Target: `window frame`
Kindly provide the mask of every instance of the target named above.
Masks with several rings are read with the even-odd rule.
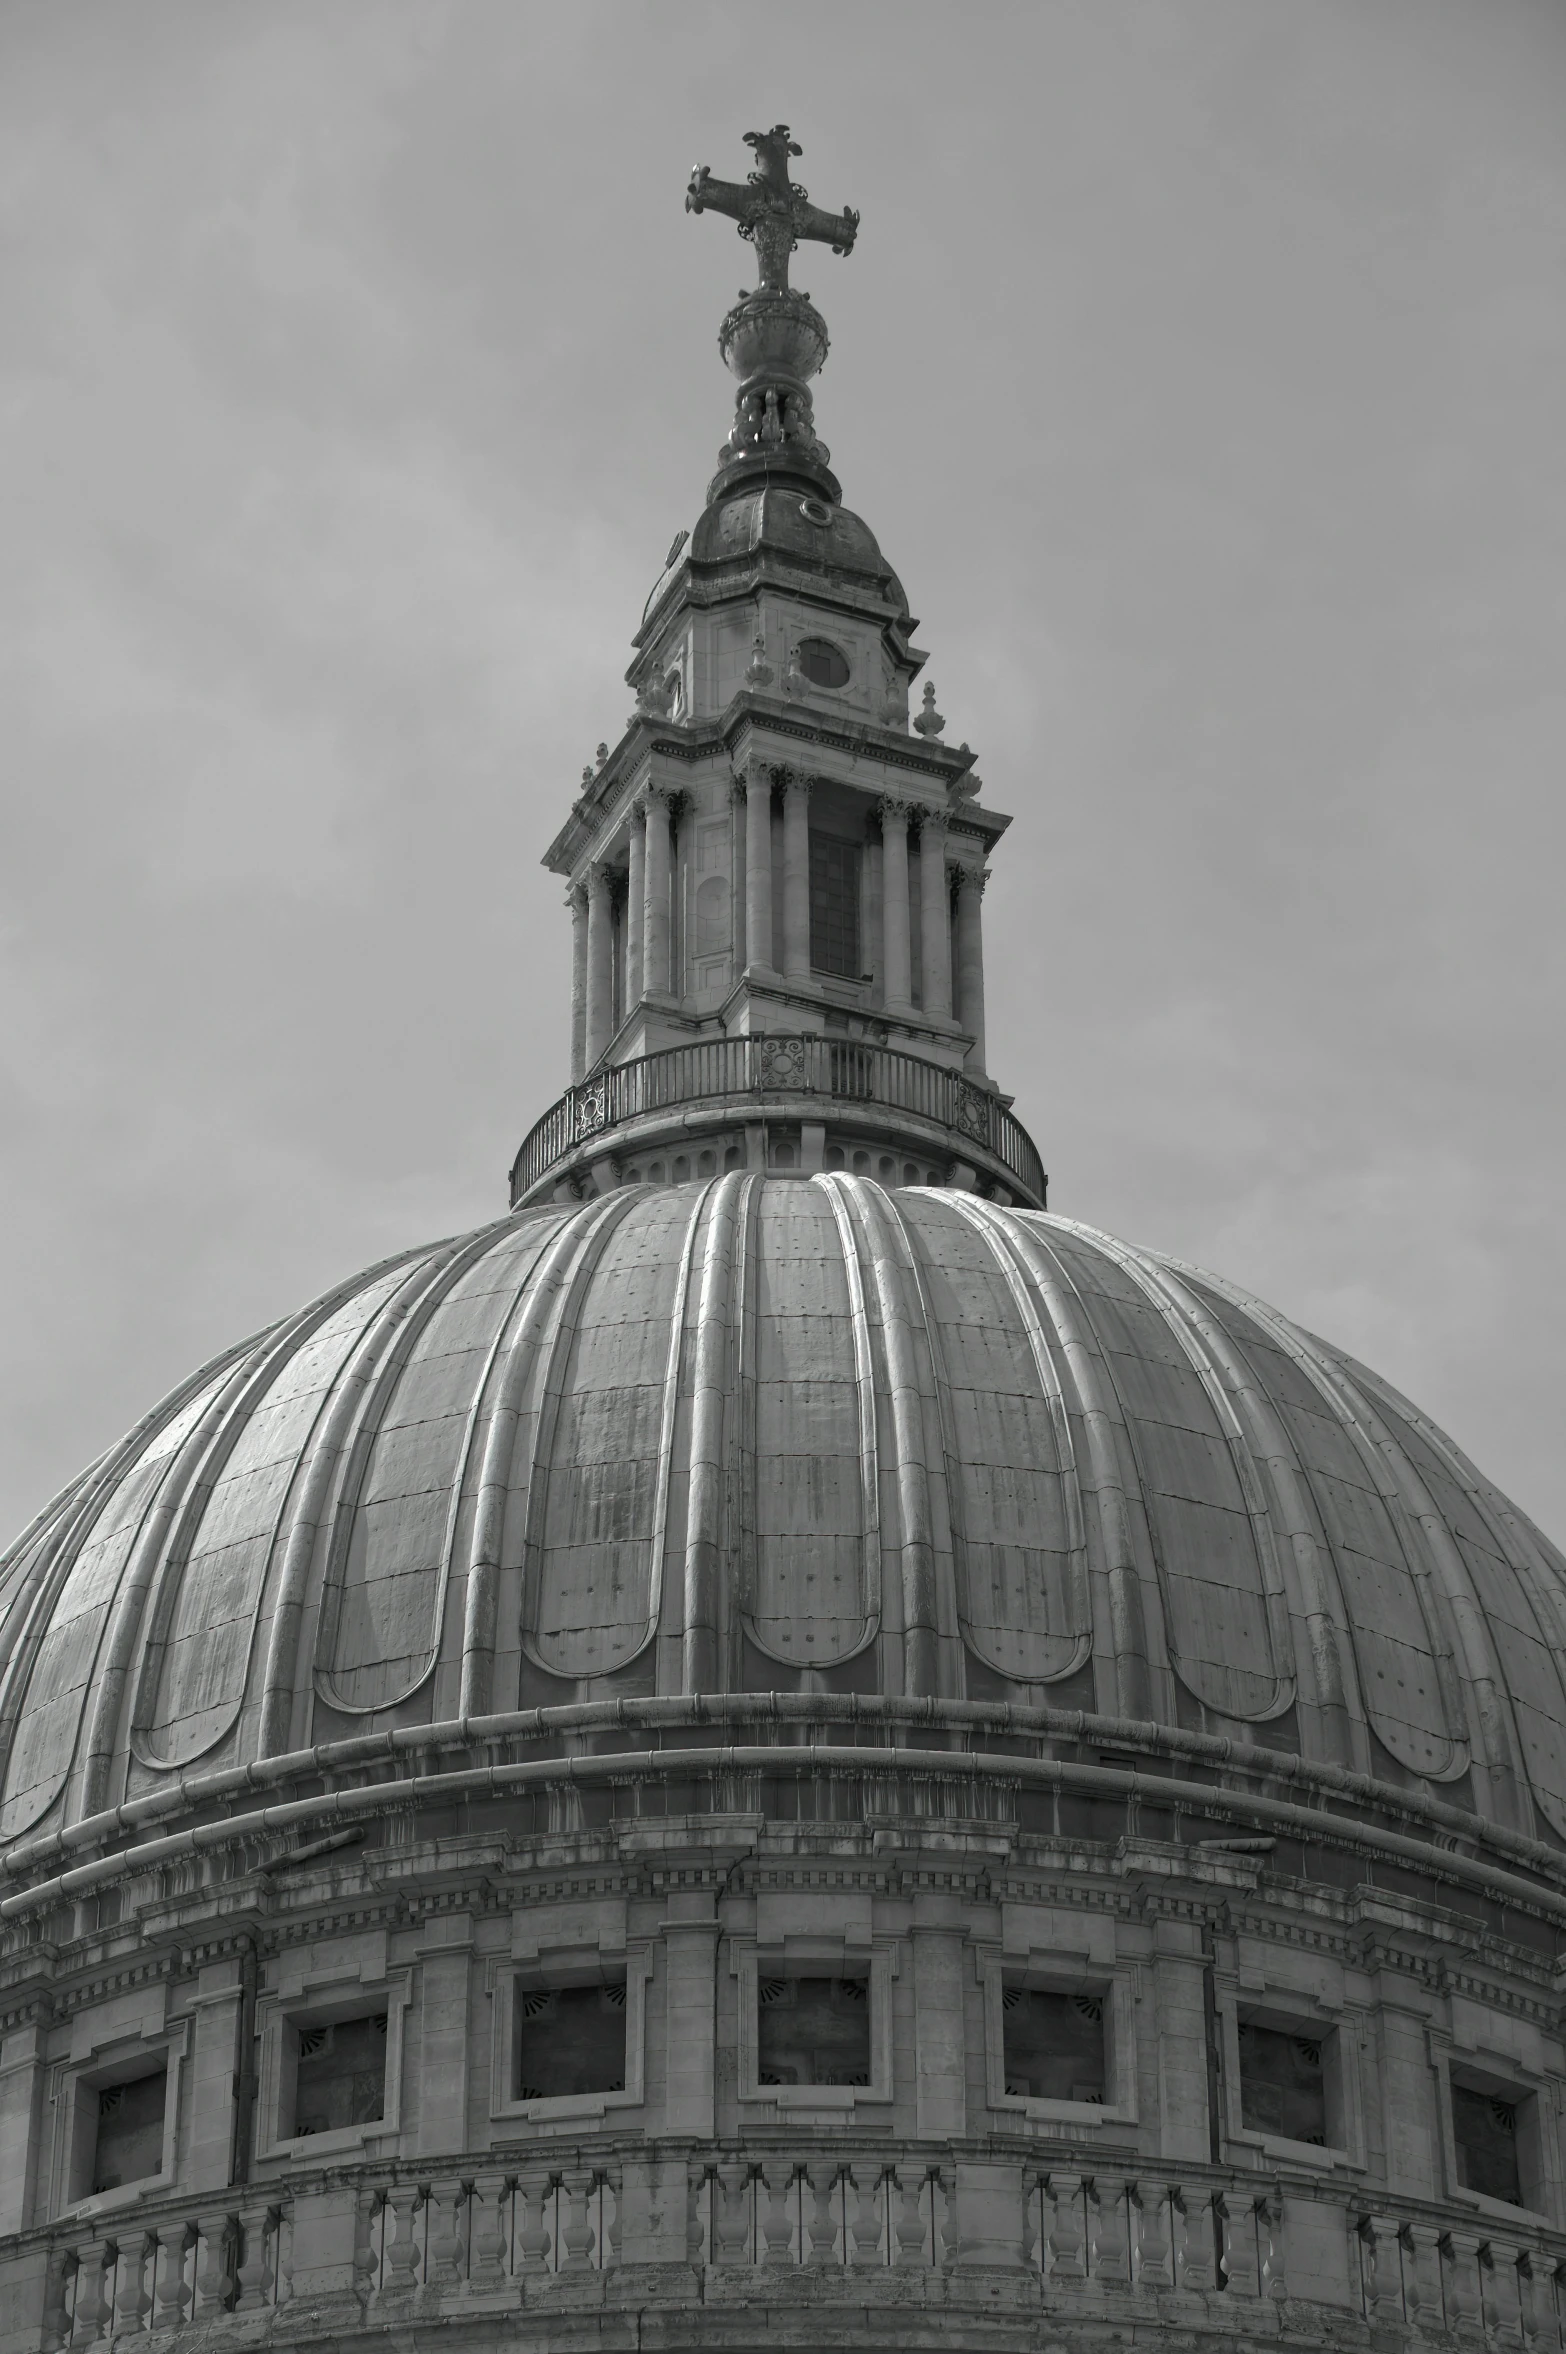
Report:
[[[1260,2151],[1268,2157],[1319,2169],[1342,2167],[1362,2168],[1365,2162],[1357,2074],[1352,2065],[1349,2015],[1331,2012],[1304,1992],[1287,1989],[1242,1990],[1220,1983],[1216,1990],[1220,2051],[1221,2096],[1225,2142]],[[1322,2044],[1327,2139],[1323,2146],[1244,2125],[1239,2034],[1243,2009],[1245,2022]]]
[[[769,2106],[803,2121],[848,2121],[859,2107],[885,2107],[894,2099],[894,2031],[892,1984],[900,1969],[896,1941],[873,1938],[868,1949],[846,1938],[789,1937],[780,1945],[762,1945],[753,1937],[730,1937],[730,1974],[737,1980],[738,2034],[737,2094],[742,2114]],[[759,2076],[759,1979],[762,1975],[792,1978],[823,1976],[866,1979],[869,2010],[870,2082],[868,2086],[762,2085]]]
[[[150,2035],[121,2030],[90,2050],[80,2061],[61,2063],[54,2072],[52,2095],[56,2120],[48,2207],[51,2218],[85,2219],[113,2212],[154,2194],[169,2194],[177,2188],[179,2126],[184,2067],[189,2053],[189,2019]],[[127,2184],[96,2194],[89,2189],[72,2194],[90,2152],[95,2155],[95,2105],[99,2092],[156,2073],[161,2064],[166,2080],[160,2168]],[[94,2107],[89,2111],[85,2096],[90,2094]]]
[[[299,2160],[365,2150],[367,2144],[400,2135],[405,2012],[411,1993],[411,1970],[403,1967],[368,1978],[345,1970],[333,1981],[313,1981],[297,1994],[274,1989],[259,1994],[256,2007],[257,2091],[254,2136],[256,2163]],[[301,2137],[283,2129],[292,2125],[293,2079],[299,2031],[377,2015],[383,2008],[387,2016],[386,2073],[382,2117],[365,2123]]]
[[[1064,1964],[1034,1949],[1027,1953],[983,1952],[976,1958],[983,1995],[987,2104],[992,2110],[1020,2115],[1030,2123],[1069,2124],[1080,2129],[1134,2125],[1139,2121],[1135,2037],[1135,2009],[1138,1987],[1135,1967],[1096,1964],[1086,1959]],[[1105,2006],[1105,2099],[1102,2104],[1008,2094],[1006,2086],[1003,1995],[1009,1985],[1032,1991],[1101,1997]]]
[[[599,1958],[565,1962],[527,1957],[494,1957],[486,1970],[486,1991],[491,2003],[492,2018],[489,2116],[493,2122],[566,2127],[645,2104],[646,1991],[653,1972],[651,1951],[643,1944],[616,1953],[608,1949]],[[624,2089],[620,2091],[549,2096],[529,2101],[516,2099],[511,2090],[514,2078],[516,2004],[519,1985],[553,1989],[619,1983],[626,1988]]]
[[[1438,2120],[1447,2196],[1480,2216],[1517,2228],[1530,2216],[1558,2228],[1563,2204],[1559,2179],[1558,2125],[1553,2103],[1546,2107],[1544,2080],[1534,2076],[1511,2054],[1456,2047],[1430,2034],[1430,2057],[1437,2080]],[[1467,2187],[1460,2179],[1452,2098],[1454,2081],[1462,2089],[1510,2101],[1517,2111],[1518,2167],[1524,2203],[1519,2206]]]

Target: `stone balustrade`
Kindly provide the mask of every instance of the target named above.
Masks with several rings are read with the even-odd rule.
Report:
[[[602,2302],[635,2297],[651,2266],[705,2274],[707,2295],[754,2295],[768,2271],[810,2269],[824,2294],[843,2275],[843,2298],[963,2301],[963,2281],[1009,2279],[1007,2306],[1104,2309],[1256,2330],[1287,2326],[1286,2196],[1271,2182],[1214,2168],[1085,2169],[917,2147],[725,2149],[717,2154],[646,2144],[596,2153],[580,2148],[433,2170],[353,2168],[315,2177],[278,2204],[262,2195],[204,2209],[146,2200],[132,2217],[57,2225],[14,2244],[2,2345],[48,2354],[134,2335],[220,2330],[258,2315],[273,2336],[325,2320],[338,2330],[576,2300],[579,2280]],[[1537,2235],[1352,2204],[1338,2208],[1349,2246],[1349,2308],[1339,2322],[1510,2354],[1566,2354],[1566,2254]]]
[[[204,2208],[151,2199],[121,2218],[57,2225],[14,2242],[3,2347],[52,2353],[140,2334],[244,2334],[261,2318],[272,2336],[377,2326],[535,2305],[636,2300],[654,2269],[706,2277],[706,2298],[755,2297],[769,2272],[809,2270],[826,2296],[836,2275],[845,2299],[964,2303],[964,2283],[1019,2310],[1114,2312],[1246,2332],[1284,2330],[1291,2306],[1284,2221],[1293,2200],[1336,2206],[1350,2249],[1351,2306],[1338,2325],[1513,2354],[1566,2354],[1566,2248],[1546,2245],[1547,2235],[1380,2209],[1213,2168],[1102,2170],[958,2154],[941,2146],[726,2150],[625,2146],[598,2154],[584,2148],[428,2170],[349,2169],[315,2177],[275,2204],[262,2194]]]
[[[199,2210],[143,2202],[140,2209],[93,2225],[53,2228],[47,2236],[43,2310],[35,2343],[45,2349],[84,2346],[141,2332],[166,2333],[231,2315],[259,2314],[288,2300],[288,2204],[274,2205],[260,2199]],[[15,2336],[14,2312],[4,2335]]]
[[[1360,2206],[1351,2211],[1351,2227],[1357,2239],[1362,2311],[1372,2329],[1405,2328],[1425,2337],[1445,2335],[1456,2344],[1557,2354],[1566,2344],[1566,2255],[1507,2227],[1475,2222],[1465,2229]]]

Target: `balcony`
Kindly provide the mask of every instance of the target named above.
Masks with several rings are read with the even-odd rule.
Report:
[[[883,1146],[933,1161],[968,1170],[984,1191],[998,1190],[1024,1207],[1044,1207],[1047,1179],[1034,1142],[994,1091],[952,1068],[887,1047],[824,1036],[754,1034],[697,1041],[599,1070],[555,1103],[524,1140],[511,1172],[511,1204],[521,1207],[597,1161],[647,1153],[666,1138],[721,1137],[726,1122],[736,1134],[758,1123],[794,1120],[818,1124],[829,1134],[827,1166],[852,1166],[853,1148]]]

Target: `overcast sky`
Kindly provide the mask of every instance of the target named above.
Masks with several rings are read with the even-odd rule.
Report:
[[[11,0],[0,14],[1,773],[0,908],[0,1518],[14,1526],[200,1359],[382,1253],[500,1215],[514,1145],[567,1079],[567,916],[539,861],[595,744],[623,727],[629,637],[674,531],[693,522],[731,406],[714,330],[753,261],[725,221],[681,212],[691,162],[742,177],[744,130],[788,119],[814,200],[864,215],[853,258],[801,257],[835,340],[816,406],[837,472],[908,586],[951,737],[974,743],[989,802],[1016,814],[987,896],[992,1064],[1044,1152],[1056,1209],[1238,1278],[1412,1392],[1559,1540],[1566,1536],[1561,875],[1566,623],[1566,5],[1547,0],[1041,0],[1025,5],[535,5],[501,0]]]

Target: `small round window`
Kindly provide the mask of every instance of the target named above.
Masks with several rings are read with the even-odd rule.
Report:
[[[845,657],[836,646],[822,639],[807,638],[800,643],[798,650],[800,668],[811,683],[828,688],[841,688],[849,682],[850,668]]]

